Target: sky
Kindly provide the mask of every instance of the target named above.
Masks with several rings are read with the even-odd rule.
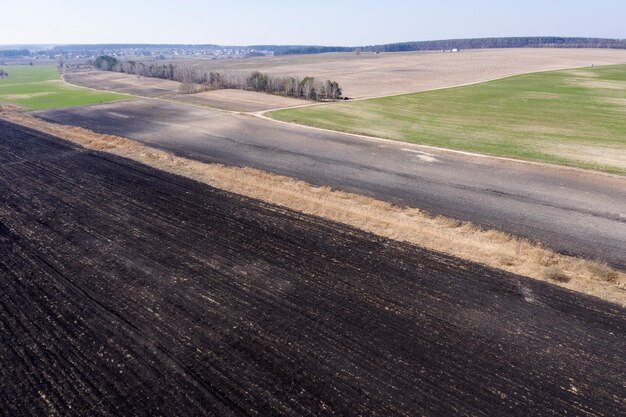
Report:
[[[626,38],[626,0],[527,0],[514,2],[502,0],[377,1],[336,0],[298,1],[276,0],[251,1],[239,0],[102,0],[98,1],[78,0],[4,1],[0,9],[0,44],[135,43],[175,43],[231,45],[282,44],[356,46],[407,41],[503,36],[572,36]]]

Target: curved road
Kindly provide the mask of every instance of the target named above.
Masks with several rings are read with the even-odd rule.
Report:
[[[252,167],[301,179],[314,184],[328,186],[426,210],[542,242],[559,252],[603,260],[620,269],[626,269],[626,179],[597,173],[521,163],[431,149],[405,143],[371,139],[289,125],[261,119],[248,115],[238,115],[155,100],[139,100],[97,106],[40,111],[35,114],[49,121],[85,127],[96,131],[123,136],[188,157],[204,161]]]

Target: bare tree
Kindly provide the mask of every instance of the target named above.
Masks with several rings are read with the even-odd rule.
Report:
[[[194,83],[188,82],[182,82],[180,85],[179,89],[180,93],[185,94],[192,94],[196,93],[200,91],[199,85]]]

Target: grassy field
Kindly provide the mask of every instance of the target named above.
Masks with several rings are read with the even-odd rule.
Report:
[[[1,68],[9,74],[8,78],[0,79],[0,103],[8,103],[17,105],[28,110],[33,110],[92,104],[126,99],[130,96],[111,93],[94,91],[87,89],[69,86],[64,84],[56,67],[52,66],[6,66]]]
[[[626,175],[626,64],[530,74],[468,86],[405,95],[271,112],[270,116],[276,119],[330,129],[467,151],[595,169]]]

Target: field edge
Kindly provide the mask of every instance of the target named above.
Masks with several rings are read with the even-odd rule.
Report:
[[[613,269],[602,263],[559,254],[544,247],[505,233],[476,227],[467,222],[461,222],[440,216],[434,217],[417,209],[397,206],[367,197],[310,185],[305,182],[251,168],[239,168],[190,160],[122,137],[97,133],[86,129],[47,122],[24,113],[8,112],[0,115],[5,120],[73,142],[89,149],[107,152],[143,163],[154,168],[192,179],[227,191],[253,198],[303,213],[342,223],[387,238],[408,243],[498,269],[550,283],[621,305],[626,307],[626,273]]]

